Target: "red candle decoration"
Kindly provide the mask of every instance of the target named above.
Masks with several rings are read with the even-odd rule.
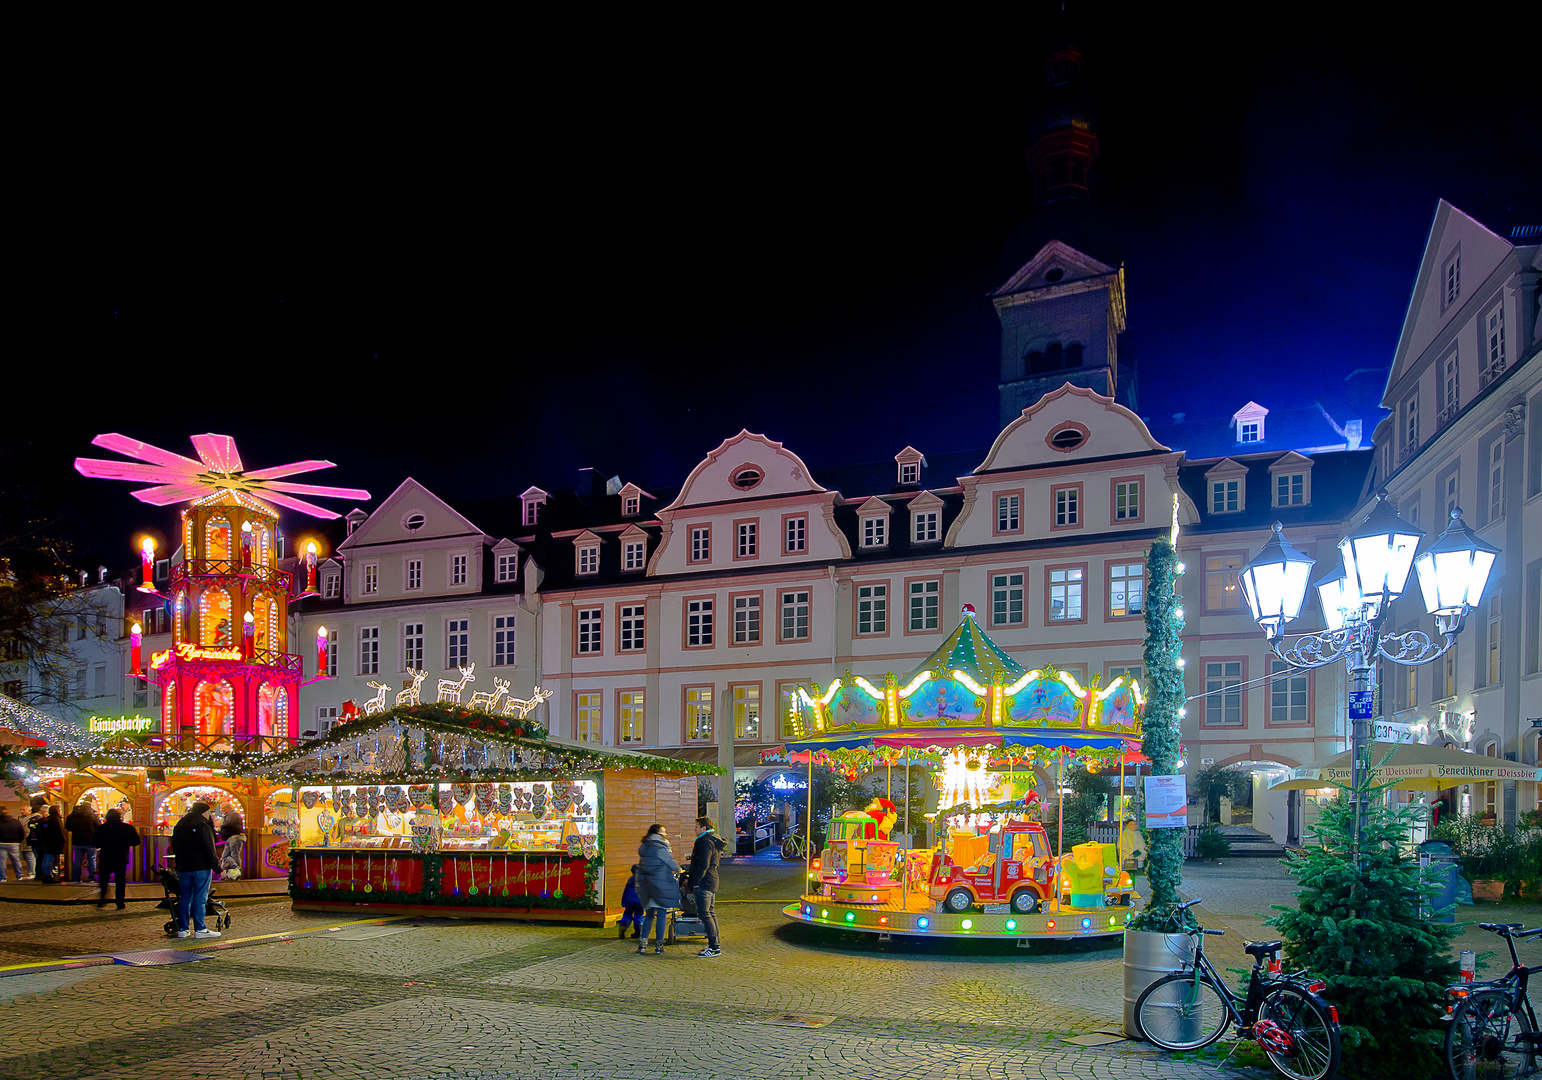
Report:
[[[254,644],[255,621],[252,613],[248,610],[243,617],[243,654],[248,660],[253,656]]]
[[[317,630],[317,678],[327,677],[329,640],[325,626],[319,626]]]
[[[156,546],[155,541],[152,537],[146,536],[143,540],[141,546],[142,580],[138,591],[151,592],[156,592],[153,578],[154,556]]]
[[[133,675],[137,677],[143,677],[143,672],[141,659],[142,633],[141,623],[135,622],[132,626],[130,635],[131,643],[131,666]]]
[[[318,592],[317,585],[317,547],[314,541],[308,541],[306,547],[306,568],[307,580],[305,592],[310,595]]]
[[[243,568],[249,568],[252,564],[252,530],[250,522],[243,522],[241,528],[241,560]]]

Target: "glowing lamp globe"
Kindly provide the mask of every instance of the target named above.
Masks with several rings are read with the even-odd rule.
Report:
[[[1476,606],[1482,594],[1499,550],[1478,539],[1462,520],[1460,507],[1452,510],[1450,524],[1431,545],[1413,560],[1428,613],[1438,616],[1459,616]]]
[[[1424,534],[1421,530],[1402,520],[1383,494],[1377,496],[1377,503],[1358,528],[1352,531],[1340,542],[1339,547],[1349,588],[1368,601],[1379,599],[1389,603],[1404,592],[1417,547]]]
[[[1317,590],[1326,628],[1331,631],[1342,629],[1349,614],[1360,612],[1361,600],[1358,594],[1351,593],[1341,561],[1327,574],[1312,583]]]
[[[1304,603],[1310,572],[1315,560],[1296,549],[1284,539],[1282,523],[1275,522],[1273,535],[1256,558],[1241,570],[1239,580],[1255,621],[1269,634],[1277,635],[1285,624],[1297,618]]]

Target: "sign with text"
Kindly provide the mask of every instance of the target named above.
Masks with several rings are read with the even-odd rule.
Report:
[[[1358,719],[1371,719],[1373,715],[1374,704],[1373,700],[1374,691],[1349,691],[1349,718],[1353,720]]]
[[[95,716],[90,717],[87,722],[88,731],[92,733],[111,734],[123,733],[140,734],[158,730],[159,724],[158,720],[149,717],[121,715],[117,717]]]
[[[1181,828],[1187,825],[1187,806],[1186,777],[1182,775],[1166,776],[1149,776],[1145,778],[1146,828]]]

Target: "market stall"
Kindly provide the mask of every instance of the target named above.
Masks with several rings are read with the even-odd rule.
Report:
[[[661,822],[675,835],[689,836],[696,813],[697,774],[713,773],[715,767],[545,737],[538,724],[450,704],[403,707],[346,724],[302,750],[265,757],[255,768],[265,780],[284,787],[273,795],[273,827],[289,840],[290,894],[297,909],[369,908],[372,912],[433,913],[474,911],[478,916],[552,919],[611,925],[622,913],[621,894],[639,840],[650,823]],[[606,851],[620,852],[617,872],[605,874]]]
[[[808,891],[783,914],[800,921],[883,934],[1054,937],[1120,934],[1138,899],[1114,844],[1085,844],[1063,852],[1062,796],[1068,769],[1118,769],[1139,756],[1143,694],[1138,682],[1115,677],[1105,688],[1095,676],[1085,688],[1072,674],[1049,667],[1028,671],[983,634],[966,605],[959,626],[932,655],[906,675],[870,679],[848,673],[825,689],[802,693],[787,722],[804,734],[778,750],[789,762],[834,768],[852,778],[877,767],[904,770],[907,791],[910,769],[929,769],[939,794],[931,847],[901,851],[888,837],[898,823],[904,838],[912,825],[880,805],[835,819],[825,848],[808,863]]]

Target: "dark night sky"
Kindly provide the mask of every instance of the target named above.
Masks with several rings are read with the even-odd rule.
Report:
[[[322,47],[269,70],[259,88],[236,79],[200,94],[169,76],[107,96],[91,110],[42,199],[66,202],[84,226],[21,307],[49,407],[19,409],[5,465],[65,516],[87,561],[131,562],[130,534],[170,516],[132,501],[125,483],[81,480],[69,465],[98,431],[117,430],[186,454],[189,433],[234,434],[250,467],[327,456],[340,468],[302,479],[366,487],[381,498],[409,473],[451,500],[565,486],[587,464],[649,486],[677,485],[704,453],[744,426],[784,441],[813,466],[888,458],[908,442],[928,452],[987,446],[996,433],[997,329],[985,293],[1000,282],[1002,244],[1032,209],[1023,155],[1059,6],[1037,4],[1013,18],[949,26],[619,26],[607,41],[533,34],[513,50],[470,42],[461,56],[426,38],[422,66],[386,52],[341,60]],[[1437,197],[1496,224],[1541,221],[1542,152],[1523,60],[1470,62],[1433,28],[1394,47],[1372,30],[1270,27],[1267,35],[1131,17],[1112,5],[1085,5],[1076,33],[1097,79],[1105,199],[1124,219],[1130,329],[1120,345],[1139,361],[1142,414],[1227,415],[1248,398],[1299,406],[1317,398],[1368,413],[1379,397]]]

